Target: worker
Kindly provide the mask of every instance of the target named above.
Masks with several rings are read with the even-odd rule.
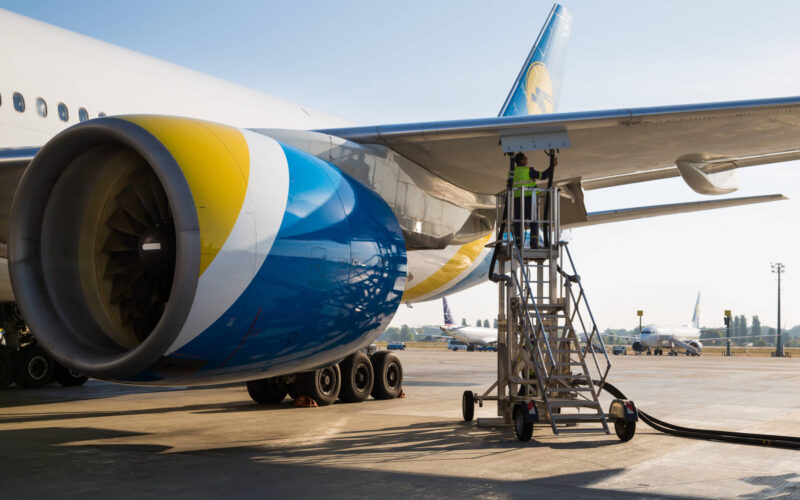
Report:
[[[522,220],[529,221],[532,219],[532,207],[536,202],[535,194],[537,185],[536,178],[540,176],[533,168],[528,166],[528,158],[524,153],[520,152],[514,156],[515,165],[513,177],[514,199],[513,203],[515,220],[513,230],[518,247],[523,248],[525,225],[522,224]],[[538,236],[532,230],[530,239],[531,247],[535,247],[538,242]],[[524,188],[524,199],[523,196],[523,186]]]

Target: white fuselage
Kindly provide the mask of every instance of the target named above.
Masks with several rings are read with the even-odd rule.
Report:
[[[496,344],[498,339],[497,330],[492,328],[488,328],[471,326],[461,326],[445,325],[441,327],[442,330],[456,339],[465,343],[484,346]]]
[[[700,339],[700,329],[689,325],[655,325],[649,325],[643,328],[639,339],[643,346],[651,348],[658,347],[671,347],[675,340],[684,341]]]

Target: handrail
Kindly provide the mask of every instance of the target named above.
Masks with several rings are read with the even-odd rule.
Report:
[[[591,334],[587,338],[587,344],[586,348],[591,350],[599,376],[602,372],[600,379],[601,388],[611,368],[611,362],[602,337],[599,332],[595,319],[590,307],[586,293],[578,276],[575,264],[568,246],[565,242],[559,242],[566,251],[567,257],[574,275],[578,279],[568,280],[568,289],[569,283],[573,282],[577,283],[580,291],[579,298],[576,302],[573,296],[575,303],[575,310],[578,311],[580,299],[582,299],[591,321],[592,329]],[[606,361],[606,368],[604,373],[600,368],[593,344],[593,340],[596,334]],[[578,312],[578,316],[584,330],[584,335],[586,332],[583,322],[582,315]],[[570,293],[571,297],[574,294]]]

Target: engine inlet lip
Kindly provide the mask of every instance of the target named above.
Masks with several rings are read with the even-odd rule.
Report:
[[[57,361],[74,370],[93,377],[108,379],[123,379],[146,370],[164,355],[177,337],[191,309],[197,287],[200,265],[200,239],[199,226],[194,200],[181,168],[163,144],[142,127],[121,118],[105,117],[77,124],[59,134],[41,148],[24,173],[14,196],[9,221],[8,261],[12,285],[18,305],[37,340]],[[175,226],[176,262],[170,298],[159,322],[147,338],[134,348],[127,350],[121,347],[117,351],[99,350],[81,341],[81,334],[72,330],[58,314],[46,285],[42,263],[42,228],[48,199],[60,176],[75,158],[91,148],[109,144],[127,146],[141,156],[155,173],[167,194]]]

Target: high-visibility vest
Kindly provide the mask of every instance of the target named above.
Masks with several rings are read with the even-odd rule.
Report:
[[[526,196],[531,196],[534,190],[537,186],[536,179],[530,177],[530,166],[514,166],[513,187],[518,189],[522,187],[526,188],[525,192]],[[515,198],[519,198],[522,194],[522,190],[517,190],[513,193]],[[537,172],[540,178],[542,174]]]

